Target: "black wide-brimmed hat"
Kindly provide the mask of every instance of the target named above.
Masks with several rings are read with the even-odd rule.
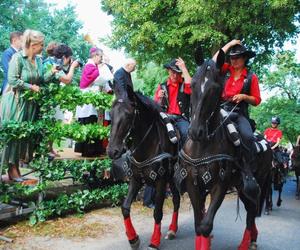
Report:
[[[173,70],[174,71],[178,73],[182,73],[181,69],[176,65],[176,59],[172,59],[169,63],[165,64],[164,63],[164,68]]]
[[[245,46],[238,44],[237,44],[233,46],[230,51],[228,55],[231,56],[235,56],[244,55],[249,58],[248,59],[252,58],[256,56],[256,53],[250,50],[247,50]]]

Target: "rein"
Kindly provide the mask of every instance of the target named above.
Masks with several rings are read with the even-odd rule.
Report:
[[[171,154],[167,153],[164,152],[151,158],[141,162],[137,161],[133,156],[133,155],[136,151],[142,144],[145,141],[153,127],[155,123],[155,120],[153,120],[150,126],[147,130],[142,139],[138,144],[132,151],[128,150],[127,153],[127,158],[129,159],[130,163],[139,168],[144,168],[142,167],[148,166],[155,163],[165,159],[168,158],[173,158],[173,156]],[[133,117],[131,126],[124,140],[126,143],[126,141],[132,132],[136,119],[137,116],[139,112],[137,108],[135,108],[134,111],[134,117]],[[117,101],[119,102],[123,102],[123,100],[121,99]]]
[[[210,138],[214,137],[217,132],[223,125],[238,105],[238,102],[231,110],[228,114],[225,119],[223,119],[221,123],[209,134],[208,131],[208,127],[210,119],[212,118],[215,112],[214,110],[209,117],[205,122],[206,124],[206,133],[207,133],[206,135],[207,139],[212,139]],[[224,105],[230,101],[226,101],[226,102],[222,104]]]
[[[185,153],[183,149],[181,149],[180,153],[179,151],[179,156],[184,162],[189,164],[195,167],[207,165],[217,161],[227,160],[228,161],[236,162],[236,159],[229,155],[225,154],[217,154],[204,157],[200,158],[192,158]]]

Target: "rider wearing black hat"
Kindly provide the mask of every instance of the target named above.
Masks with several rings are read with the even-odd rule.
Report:
[[[244,163],[243,179],[244,185],[244,190],[247,195],[254,199],[257,197],[259,190],[255,179],[249,169],[253,171],[256,168],[255,151],[256,153],[255,138],[249,122],[248,104],[255,106],[259,105],[261,101],[259,85],[257,76],[248,70],[246,66],[250,58],[253,58],[256,54],[252,50],[247,50],[245,46],[241,44],[240,40],[232,40],[221,49],[229,56],[230,63],[225,63],[222,68],[222,72],[226,75],[222,98],[224,102],[223,108],[228,111],[231,111],[237,114],[234,121],[236,124],[242,140],[242,147],[241,147]],[[218,51],[213,58],[214,62],[217,59]]]
[[[178,59],[173,59],[168,63],[163,66],[168,72],[168,79],[164,82],[158,85],[158,87],[155,93],[154,100],[160,104],[166,113],[170,115],[175,121],[181,137],[181,141],[183,144],[186,138],[189,124],[189,117],[190,101],[191,87],[190,85],[191,81],[191,77],[182,58],[176,58]]]

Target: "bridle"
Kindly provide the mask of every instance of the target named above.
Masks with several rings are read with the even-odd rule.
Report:
[[[131,125],[123,141],[124,141],[125,146],[126,145],[131,134],[133,130],[136,119],[139,113],[139,111],[136,106],[137,106],[135,102],[134,104],[134,112],[133,110],[134,115],[132,120]],[[142,139],[135,148],[131,151],[130,155],[132,156],[136,151],[142,144],[145,141],[153,127],[155,122],[154,118],[150,126],[147,130]],[[117,101],[118,103],[122,103],[125,101],[122,99],[118,99]]]

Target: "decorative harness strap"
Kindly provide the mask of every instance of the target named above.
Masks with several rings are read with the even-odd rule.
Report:
[[[127,154],[127,158],[128,158],[131,164],[139,168],[143,168],[147,166],[149,166],[153,164],[168,158],[174,158],[171,154],[167,153],[164,152],[154,157],[141,162],[137,161],[132,155],[129,150],[129,152]]]
[[[207,165],[214,162],[219,161],[226,160],[234,162],[236,162],[236,159],[229,155],[225,154],[217,154],[200,158],[192,158],[185,153],[183,149],[179,152],[179,156],[184,162],[194,166],[195,167]]]

